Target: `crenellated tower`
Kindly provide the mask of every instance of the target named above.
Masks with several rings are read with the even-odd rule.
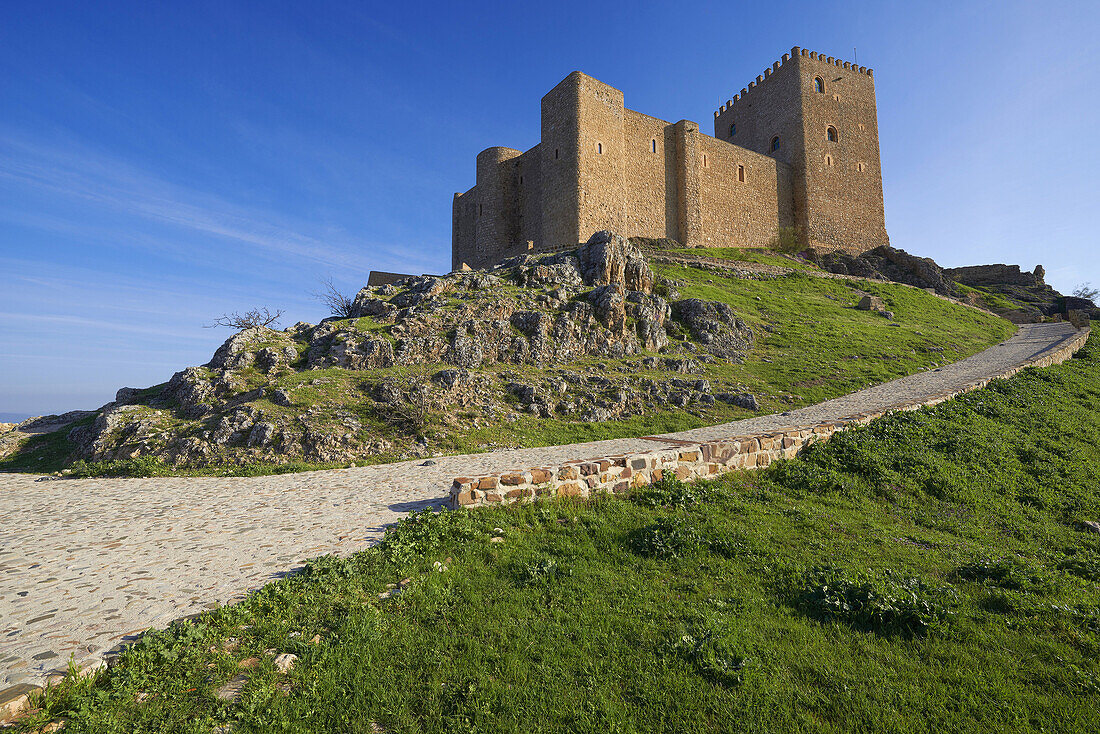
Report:
[[[807,245],[858,253],[889,242],[885,228],[873,75],[871,70],[795,47],[715,112],[715,136],[706,135],[694,121],[669,122],[627,108],[621,90],[578,71],[570,74],[541,99],[541,143],[524,152],[506,147],[490,147],[477,156],[476,185],[453,199],[452,268],[486,267],[518,254],[571,248],[598,230],[612,229],[626,236],[673,239],[689,247],[764,247],[784,228],[797,227]]]
[[[808,245],[859,253],[888,242],[885,223],[873,70],[838,59],[795,47],[715,112],[715,138],[777,158],[791,167],[794,221]]]

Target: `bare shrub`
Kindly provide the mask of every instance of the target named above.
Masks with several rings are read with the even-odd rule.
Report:
[[[316,292],[312,295],[329,309],[330,314],[342,318],[351,318],[354,314],[354,299],[340,291],[334,284],[331,277],[321,281],[323,289],[321,292]]]
[[[1078,285],[1072,292],[1072,296],[1079,298],[1086,299],[1095,302],[1096,298],[1100,295],[1100,289],[1092,288],[1090,282],[1085,282]]]
[[[266,306],[258,309],[254,309],[243,312],[235,312],[218,317],[210,324],[204,325],[204,328],[226,327],[241,330],[260,327],[268,328],[277,323],[284,313],[282,310],[276,310],[273,314]]]

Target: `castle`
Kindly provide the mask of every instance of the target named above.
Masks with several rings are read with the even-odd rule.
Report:
[[[452,268],[488,267],[511,255],[573,247],[597,230],[609,229],[628,237],[670,238],[688,246],[764,246],[783,228],[792,228],[806,245],[856,254],[889,242],[885,226],[873,70],[795,47],[714,113],[714,137],[701,132],[697,123],[686,120],[671,123],[625,108],[623,92],[580,72],[572,72],[541,101],[541,143],[527,151],[492,146],[476,156],[476,186],[453,197]]]

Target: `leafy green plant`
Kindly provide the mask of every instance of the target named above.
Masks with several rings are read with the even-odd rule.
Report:
[[[705,482],[699,482],[687,483],[675,477],[666,475],[656,482],[635,492],[631,496],[631,500],[644,507],[661,507],[687,509],[697,506],[707,501],[712,493],[712,485]]]
[[[950,621],[957,595],[951,587],[931,585],[921,579],[912,577],[896,577],[888,572],[880,575],[861,573],[829,566],[819,566],[804,573],[797,596],[797,606],[806,614],[824,620],[845,622],[858,628],[884,635],[922,636]]]
[[[148,456],[143,456],[129,459],[89,462],[80,459],[71,466],[71,477],[76,478],[119,477],[149,477],[168,476],[172,474],[172,468],[158,457]]]
[[[1027,561],[1013,554],[996,558],[981,558],[959,567],[955,573],[957,578],[981,583],[1011,590],[1047,594],[1057,590],[1057,581],[1037,563]]]
[[[693,519],[681,517],[662,517],[652,524],[635,532],[631,540],[631,546],[637,553],[665,559],[682,557],[698,550],[701,546],[701,535]]]

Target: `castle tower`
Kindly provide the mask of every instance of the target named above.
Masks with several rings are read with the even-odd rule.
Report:
[[[715,113],[715,138],[771,156],[791,166],[792,174],[794,220],[806,244],[827,249],[840,249],[856,254],[889,242],[885,227],[873,70],[795,47]]]

